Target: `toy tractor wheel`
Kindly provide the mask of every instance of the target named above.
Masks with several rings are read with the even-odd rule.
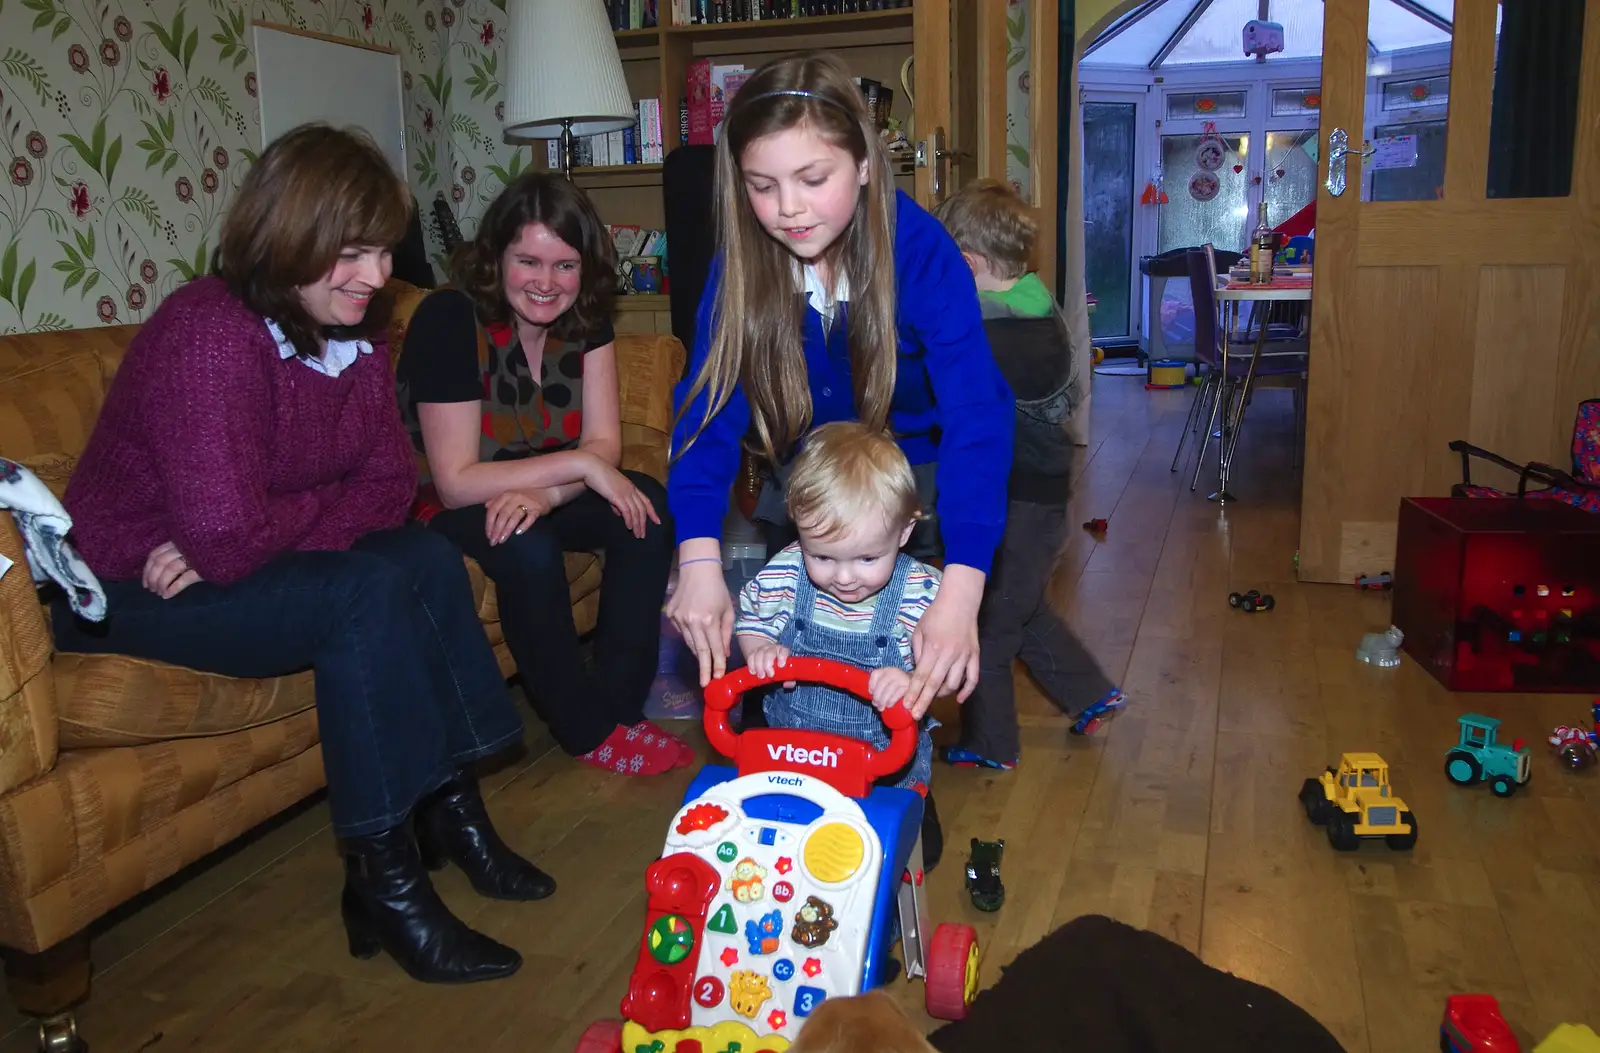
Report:
[[[592,1022],[580,1038],[575,1053],[620,1053],[622,1046],[622,1022],[613,1019]]]
[[[1308,778],[1303,783],[1299,798],[1308,819],[1313,825],[1322,826],[1328,822],[1331,806],[1323,790],[1320,780],[1315,778]]]
[[[1417,841],[1419,829],[1417,822],[1413,814],[1408,811],[1401,811],[1398,819],[1411,827],[1410,833],[1401,834],[1390,834],[1385,836],[1386,845],[1393,851],[1407,851],[1413,848]]]
[[[964,1019],[972,1002],[977,995],[979,971],[979,950],[976,932],[971,926],[948,922],[937,925],[928,953],[925,986],[925,1007],[928,1014],[936,1019],[953,1021]]]
[[[1490,788],[1497,797],[1506,798],[1512,796],[1518,788],[1514,778],[1508,775],[1496,775],[1490,779]]]
[[[1453,783],[1461,786],[1472,785],[1479,781],[1482,775],[1482,768],[1476,757],[1462,750],[1454,750],[1446,756],[1445,775]]]
[[[1248,613],[1253,613],[1258,609],[1260,600],[1256,597],[1252,595],[1243,598],[1239,608]]]
[[[1360,841],[1354,831],[1354,819],[1348,814],[1339,809],[1330,816],[1326,827],[1329,843],[1335,850],[1347,852],[1356,850]]]
[[[1270,594],[1264,594],[1257,603],[1260,610],[1267,611],[1274,609],[1275,605],[1275,598]]]
[[[1238,592],[1234,592],[1229,595],[1228,600],[1229,606],[1238,609],[1245,598]]]

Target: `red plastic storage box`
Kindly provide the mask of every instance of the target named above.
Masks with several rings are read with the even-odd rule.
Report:
[[[1600,689],[1600,517],[1549,499],[1405,498],[1399,513],[1392,622],[1405,633],[1404,650],[1451,690],[1598,693]]]

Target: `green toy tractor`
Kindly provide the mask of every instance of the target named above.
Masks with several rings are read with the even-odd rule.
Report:
[[[1501,720],[1471,713],[1459,716],[1460,736],[1458,744],[1450,749],[1446,757],[1445,774],[1450,781],[1458,785],[1469,785],[1488,780],[1493,793],[1500,797],[1509,797],[1530,778],[1530,757],[1522,739],[1516,739],[1510,747],[1496,740]]]

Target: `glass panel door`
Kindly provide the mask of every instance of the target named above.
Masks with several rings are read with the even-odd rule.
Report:
[[[1175,248],[1199,246],[1209,242],[1217,248],[1243,252],[1249,227],[1249,167],[1250,133],[1242,131],[1221,131],[1216,133],[1186,132],[1161,135],[1161,165],[1168,202],[1160,207],[1158,254]]]
[[[1126,338],[1134,335],[1138,304],[1135,294],[1134,212],[1138,117],[1143,96],[1107,93],[1088,95],[1083,105],[1085,258],[1087,289],[1098,301],[1090,317],[1092,336],[1096,339]]]

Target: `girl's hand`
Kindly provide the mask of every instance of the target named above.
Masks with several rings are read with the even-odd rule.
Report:
[[[985,575],[971,567],[955,564],[945,569],[939,592],[911,635],[915,665],[905,703],[914,717],[921,719],[935,697],[954,692],[963,703],[976,686],[979,675],[977,617],[983,594]]]
[[[699,666],[701,687],[725,674],[734,623],[733,603],[722,574],[721,561],[717,560],[681,565],[678,582],[666,612],[695,655]]]
[[[869,678],[871,701],[875,709],[881,712],[901,701],[905,696],[911,682],[911,676],[902,669],[890,666],[878,668],[872,671]]]
[[[790,655],[789,649],[760,637],[750,635],[740,636],[741,646],[747,666],[755,675],[764,679],[772,677],[777,669],[781,669]]]
[[[643,538],[649,521],[660,525],[660,519],[652,504],[621,471],[597,457],[590,457],[584,479],[585,484],[609,503],[617,514],[623,518],[630,532],[637,538]]]
[[[551,503],[544,490],[528,491],[508,491],[486,503],[486,535],[491,546],[502,544],[514,533],[519,535],[525,532],[538,518],[551,510]]]
[[[171,541],[159,546],[148,555],[142,574],[142,584],[149,591],[163,599],[171,599],[190,585],[203,580],[197,572],[189,567],[186,559]]]

